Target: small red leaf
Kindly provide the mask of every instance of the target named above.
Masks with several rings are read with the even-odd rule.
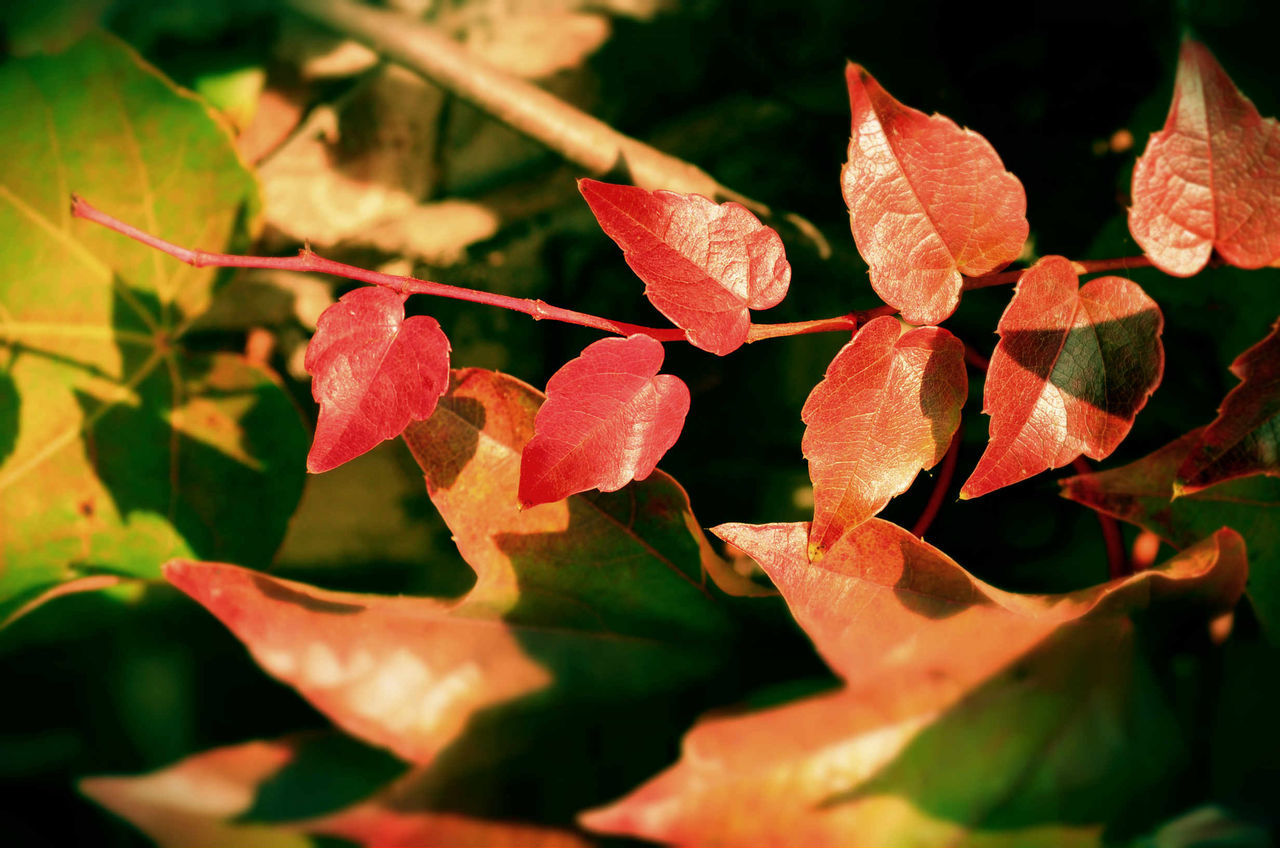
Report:
[[[1205,429],[1178,471],[1176,487],[1179,494],[1188,494],[1230,479],[1257,474],[1280,476],[1280,322],[1276,322],[1268,336],[1239,356],[1230,368],[1242,382],[1228,393],[1220,408],[1218,417]]]
[[[779,303],[787,292],[791,273],[780,236],[738,203],[717,204],[701,195],[647,190],[583,179],[578,186],[604,232],[623,249],[627,263],[646,284],[645,294],[657,309],[685,332],[692,345],[722,356],[744,344],[750,325],[749,309],[767,309]]]
[[[322,313],[306,353],[305,368],[314,377],[312,393],[320,408],[315,437],[307,462],[309,472],[318,473],[332,469],[400,434],[410,421],[428,419],[448,384],[449,342],[434,319],[426,316],[404,317],[404,296],[382,287],[371,286],[351,291]]]
[[[960,421],[960,409],[968,393],[963,344],[946,330],[934,326],[906,331],[896,318],[885,316],[870,321],[836,356],[804,405],[802,417],[807,427],[802,443],[814,488],[815,510],[808,548],[810,558],[817,558],[848,530],[881,511],[891,498],[906,491],[921,469],[934,467],[942,458]]]
[[[1242,95],[1205,46],[1189,39],[1182,45],[1171,107],[1163,131],[1153,134],[1134,171],[1129,226],[1134,237],[1156,266],[1173,275],[1190,276],[1203,269],[1214,248],[1228,263],[1245,268],[1259,268],[1280,259],[1280,126],[1274,118],[1263,119],[1253,104]]]
[[[1006,171],[996,151],[980,134],[960,127],[943,115],[928,116],[897,101],[861,66],[849,63],[846,74],[852,112],[852,134],[841,178],[843,196],[850,212],[853,237],[870,270],[871,283],[878,295],[914,324],[937,324],[952,314],[959,301],[964,275],[980,275],[1003,267],[1019,255],[1028,234],[1025,191],[1016,177]]]
[[[661,343],[648,336],[636,334],[625,339],[609,338],[595,342],[555,373],[547,384],[547,399],[536,415],[534,436],[525,447],[521,459],[519,501],[525,507],[556,501],[591,488],[612,493],[633,480],[644,480],[679,436],[690,404],[689,390],[677,376],[658,374],[664,355]]]
[[[1164,321],[1158,306],[1134,282],[1116,277],[1096,278],[1080,288],[1071,263],[1062,257],[1045,257],[1023,274],[997,329],[1001,339],[993,354],[984,389],[984,411],[991,416],[991,441],[961,493],[962,498],[976,497],[1068,463],[1084,453],[1094,459],[1106,458],[1128,434],[1136,415],[1160,381],[1165,357],[1160,339]]]

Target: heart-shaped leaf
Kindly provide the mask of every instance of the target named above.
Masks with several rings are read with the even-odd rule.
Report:
[[[1003,267],[1019,256],[1028,233],[1025,193],[1019,180],[1006,170],[992,146],[978,133],[959,127],[944,115],[928,116],[897,101],[861,66],[850,63],[845,71],[852,112],[852,133],[840,185],[849,210],[853,237],[870,270],[871,283],[878,295],[914,324],[937,324],[952,314],[958,304],[964,275],[981,275]]]
[[[225,248],[239,220],[253,221],[257,204],[254,180],[238,160],[228,134],[195,99],[175,87],[109,35],[93,35],[61,54],[6,61],[0,69],[0,150],[0,245],[5,271],[0,281],[0,503],[0,618],[66,581],[79,588],[96,584],[78,579],[96,571],[157,579],[161,562],[173,556],[227,557],[258,568],[270,562],[301,491],[305,433],[295,408],[273,374],[232,353],[204,353],[186,340],[191,323],[210,305],[216,280],[211,268],[194,268],[69,214],[73,190],[173,241],[215,250]]]
[[[891,498],[907,490],[921,469],[931,468],[942,459],[960,422],[960,409],[968,393],[963,344],[948,331],[933,327],[906,330],[896,318],[884,316],[870,322],[838,353],[804,405],[802,417],[807,426],[802,443],[814,489],[814,515],[808,549],[811,558],[817,558],[843,534],[883,509]]]
[[[623,249],[627,263],[646,285],[645,293],[655,308],[683,330],[693,345],[723,356],[745,343],[750,325],[749,309],[767,309],[779,303],[786,295],[791,273],[780,236],[737,202],[719,204],[699,195],[656,191],[583,179],[578,186],[604,232]]]
[[[1044,257],[1020,277],[1014,296],[997,326],[1000,340],[992,356],[984,390],[984,411],[991,416],[990,442],[961,492],[961,498],[975,497],[1069,463],[1083,453],[1094,459],[1106,458],[1128,434],[1135,417],[1159,383],[1163,372],[1164,354],[1160,339],[1164,319],[1157,305],[1134,282],[1118,277],[1097,278],[1080,287],[1072,264],[1063,257]]]
[[[320,408],[314,441],[306,463],[312,474],[330,470],[364,453],[385,440],[398,436],[410,422],[429,418],[448,383],[450,344],[435,319],[425,316],[404,317],[405,296],[382,287],[372,286],[352,290],[322,313],[306,353],[305,368],[314,377],[312,393]]]
[[[1258,268],[1280,260],[1280,124],[1273,118],[1263,119],[1254,106],[1237,88],[1204,45],[1189,39],[1182,44],[1171,107],[1163,131],[1154,134],[1134,168],[1129,226],[1134,238],[1158,268],[1178,276],[1190,276],[1203,269],[1214,249],[1229,263],[1245,268]]]
[[[1257,474],[1280,476],[1280,321],[1265,338],[1241,354],[1232,364],[1231,370],[1241,381],[1224,399],[1217,418],[1206,428],[1178,471],[1177,493],[1188,494],[1230,479]]]
[[[547,400],[537,412],[534,435],[522,453],[520,479],[520,504],[528,506],[552,502],[592,488],[612,493],[633,480],[647,479],[663,455],[678,439],[690,402],[689,390],[677,376],[658,374],[665,354],[661,344],[649,336],[637,334],[626,338],[605,338],[586,347],[580,356],[562,366],[547,383]]]
[[[845,679],[845,689],[758,712],[705,718],[685,737],[681,761],[620,801],[580,817],[593,830],[679,844],[714,845],[955,845],[1098,844],[1102,824],[1167,792],[1170,770],[1181,763],[1173,715],[1143,660],[1129,615],[1163,616],[1186,625],[1232,608],[1243,587],[1246,569],[1242,539],[1228,528],[1155,570],[1067,595],[1019,597],[992,588],[901,528],[873,518],[847,533],[818,564],[807,561],[805,525],[724,525],[714,531],[753,556],[773,580],[824,658]]]

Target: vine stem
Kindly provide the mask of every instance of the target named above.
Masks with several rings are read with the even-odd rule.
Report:
[[[1117,579],[1131,575],[1134,571],[1126,553],[1121,532],[1115,519],[1101,512],[1094,511],[1100,525],[1107,553],[1110,579]],[[1082,457],[1077,457],[1072,463],[1073,470],[1082,475],[1093,473],[1093,467]]]
[[[1102,533],[1108,560],[1108,572],[1111,579],[1126,577],[1134,572],[1124,547],[1122,535],[1118,524],[1114,518],[1101,512],[1095,511]],[[974,369],[985,374],[989,368],[989,360],[965,341],[965,360]],[[1071,467],[1079,474],[1090,474],[1094,470],[1083,456],[1074,459]],[[1120,260],[1105,260],[1101,262],[1122,261]]]
[[[618,321],[554,306],[541,301],[476,290],[405,276],[382,273],[323,258],[306,248],[292,257],[261,257],[208,252],[179,246],[130,225],[96,208],[77,195],[72,194],[72,212],[73,216],[91,221],[196,267],[219,267],[268,269],[329,274],[385,287],[403,295],[424,294],[503,308],[529,315],[536,320],[553,320],[622,335],[645,334],[661,342],[685,341],[686,333],[678,328],[656,328]],[[892,306],[882,306],[830,318],[779,324],[752,324],[746,342],[819,332],[854,331],[874,317],[897,312]]]
[[[1128,270],[1140,268],[1153,267],[1151,260],[1145,255],[1095,260],[1073,260],[1072,263],[1077,274],[1081,275],[1116,270]],[[1015,284],[1027,268],[1010,271],[1005,271],[973,277],[964,276],[963,281],[963,291],[1004,285]]]
[[[945,454],[928,501],[923,511],[911,529],[911,534],[921,538],[929,528],[940,510],[957,465],[962,430],[958,427]]]

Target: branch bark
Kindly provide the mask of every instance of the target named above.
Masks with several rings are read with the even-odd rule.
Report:
[[[628,136],[535,85],[494,68],[469,53],[467,49],[421,20],[348,0],[286,0],[293,9],[331,29],[362,42],[394,62],[416,72],[582,167],[592,176],[626,180],[642,188],[701,194],[718,201],[737,201],[759,216],[783,224],[803,237],[824,258],[830,255],[830,247],[819,231],[803,217],[789,213],[777,214],[764,204],[724,186],[700,168]]]

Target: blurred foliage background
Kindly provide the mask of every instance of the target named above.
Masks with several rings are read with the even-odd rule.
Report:
[[[796,239],[787,245],[794,272],[789,298],[761,320],[784,322],[837,314],[876,304],[851,238],[837,179],[850,132],[842,69],[847,58],[862,63],[903,103],[945,115],[984,134],[1028,190],[1032,253],[1085,258],[1137,255],[1124,220],[1131,163],[1166,115],[1179,39],[1190,27],[1266,116],[1280,113],[1274,45],[1280,7],[1248,1],[1030,4],[1014,16],[959,3],[736,0],[401,0],[394,4],[434,20],[496,64],[531,79],[627,133],[701,166],[727,186],[813,221],[833,248],[827,260]],[[224,113],[263,185],[265,226],[259,252],[289,252],[305,240],[331,259],[526,297],[637,323],[660,323],[616,248],[599,230],[576,190],[577,169],[446,92],[266,1],[23,0],[3,10],[5,57],[55,51],[102,25]],[[7,845],[136,845],[145,839],[74,793],[74,781],[87,774],[141,772],[213,746],[329,725],[300,698],[262,674],[224,627],[171,589],[61,599],[0,633],[0,830]],[[805,520],[811,505],[799,408],[846,337],[829,333],[764,342],[721,359],[687,346],[669,345],[667,369],[689,383],[694,399],[684,434],[662,466],[687,488],[700,524]],[[472,577],[423,491],[420,472],[398,439],[329,474],[310,478],[272,573],[331,588],[453,596],[465,592]],[[1211,418],[1233,381],[1226,366],[1280,315],[1280,271],[1212,270],[1185,282],[1146,271],[1131,275],[1166,309],[1167,378],[1107,468],[1135,459]],[[1020,591],[1062,591],[1106,579],[1106,557],[1094,514],[1059,498],[1051,474],[971,502],[948,501],[927,538],[983,579]],[[1274,816],[1278,788],[1275,655],[1254,637],[1246,610],[1222,664],[1191,669],[1177,685],[1210,754],[1182,788],[1189,803],[1213,801],[1243,816]],[[211,349],[248,349],[280,371],[304,415],[315,416],[300,356],[319,312],[349,283],[255,272],[230,276],[196,338]],[[538,385],[597,334],[484,307],[415,297],[409,307],[434,315],[451,337],[454,365],[496,368]],[[986,354],[1009,287],[969,293],[948,327]],[[975,462],[987,433],[975,379],[954,490]],[[618,779],[620,791],[675,758],[676,732]],[[910,526],[931,488],[924,475],[914,490],[891,504],[884,517]],[[824,676],[823,666],[771,668],[763,641],[759,682]],[[343,770],[385,775],[388,765],[376,752],[342,752]],[[1195,693],[1210,681],[1222,685],[1222,699],[1210,708]]]

